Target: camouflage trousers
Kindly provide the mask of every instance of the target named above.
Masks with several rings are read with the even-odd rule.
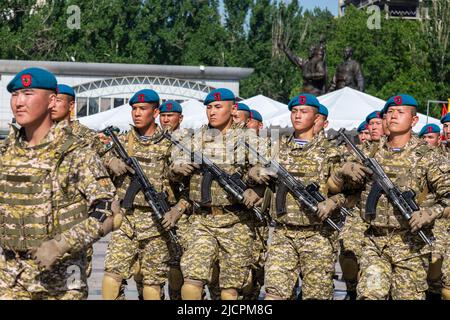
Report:
[[[219,285],[221,289],[228,289],[233,288],[239,291],[245,284],[248,279],[250,273],[252,258],[253,232],[247,223],[239,222],[231,225],[220,227],[215,227],[201,223],[205,217],[198,215],[191,226],[192,236],[192,240],[182,257],[181,262],[181,267],[184,278],[187,279],[199,280],[207,284],[211,282],[214,262],[218,261],[220,271],[219,278]]]
[[[392,234],[379,236],[374,236],[370,228],[364,241],[364,249],[360,261],[360,271],[361,275],[357,287],[357,295],[358,299],[380,300],[387,299],[390,297],[394,300],[420,300],[425,299],[425,293],[428,288],[427,281],[427,274],[429,263],[430,253],[430,249],[426,247],[418,236],[407,231],[401,232],[396,232]]]
[[[261,226],[255,225],[253,227],[255,231],[255,238],[253,244],[253,261],[251,271],[251,276],[248,282],[243,289],[243,293],[242,300],[257,300],[259,296],[261,288],[264,284],[264,269],[267,251],[267,244],[269,236],[269,227],[265,225]]]
[[[430,285],[434,293],[440,293],[440,289],[444,286],[450,290],[450,244],[449,240],[450,228],[450,219],[442,219],[437,219],[433,229],[433,233],[436,239],[433,249],[432,255],[437,259],[438,259],[438,263],[442,263],[442,278],[431,282]]]
[[[142,276],[142,283],[147,286],[158,285],[162,286],[167,280],[169,269],[170,254],[168,244],[165,238],[160,235],[141,240],[138,240],[135,236],[130,237],[120,229],[113,232],[109,241],[105,261],[105,272],[113,273],[122,277],[122,279],[128,279],[134,274],[137,262],[140,268],[139,272]]]
[[[340,253],[340,258],[343,263],[349,259],[352,264],[359,264],[359,260],[362,254],[364,239],[364,232],[367,230],[368,226],[361,217],[358,212],[353,211],[353,216],[348,216],[343,227],[341,232],[339,233]],[[356,291],[356,287],[357,283],[356,278],[351,280],[346,280],[347,291]],[[343,278],[347,279],[346,269],[343,266]],[[354,275],[349,275],[352,277]]]
[[[291,299],[294,295],[294,289],[300,272],[303,278],[302,289],[303,299],[314,299],[329,300],[333,299],[333,277],[335,270],[338,243],[336,234],[320,226],[314,227],[288,227],[281,225],[277,225],[274,230],[273,237],[268,249],[267,258],[265,269],[265,289],[267,293],[286,299]]]
[[[88,293],[86,270],[86,260],[85,255],[81,254],[77,255],[77,258],[64,257],[60,263],[57,263],[51,271],[44,271],[37,266],[34,260],[14,257],[6,257],[0,253],[0,300],[78,300],[87,299]]]

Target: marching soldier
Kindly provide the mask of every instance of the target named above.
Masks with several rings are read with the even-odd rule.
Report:
[[[120,224],[118,202],[113,200],[115,189],[97,154],[82,140],[73,135],[67,121],[53,123],[50,112],[57,100],[57,84],[55,76],[46,70],[38,68],[29,68],[19,72],[6,87],[11,94],[11,108],[21,130],[13,126],[4,144],[1,148],[0,163],[2,170],[0,181],[0,218],[2,225],[0,236],[0,243],[5,261],[0,267],[0,299],[87,299],[87,270],[86,248]]]
[[[105,259],[105,272],[103,280],[103,299],[118,299],[122,279],[130,278],[136,261],[138,262],[143,285],[143,300],[160,300],[163,294],[162,288],[168,278],[170,255],[170,245],[165,233],[159,226],[152,216],[151,206],[147,203],[142,192],[138,192],[134,200],[133,209],[127,209],[121,228],[112,234],[108,247]],[[162,179],[169,165],[170,151],[170,143],[163,138],[161,129],[155,121],[159,113],[159,96],[154,90],[144,89],[134,94],[130,101],[131,111],[134,125],[128,133],[118,137],[129,155],[134,157],[138,160],[150,182],[158,192],[164,191],[168,193],[170,203],[175,204],[173,192],[167,179]],[[104,160],[117,178],[115,182],[118,187],[118,195],[120,199],[124,199],[126,191],[130,183],[130,179],[127,173],[130,170],[123,161],[112,154],[108,154],[109,158]],[[169,212],[165,213],[163,226],[166,227],[174,225],[186,208],[183,203],[176,203]]]
[[[358,135],[359,140],[361,144],[364,144],[365,141],[371,141],[370,133],[368,127],[368,125],[366,121],[363,121],[358,127],[357,129]]]
[[[250,109],[246,104],[242,103],[237,103],[237,107],[235,111],[234,109],[233,116],[233,121],[238,124],[242,123],[240,124],[246,125],[250,117]]]
[[[439,126],[435,124],[428,124],[423,127],[419,133],[419,138],[421,138],[427,142],[431,147],[438,147],[440,144],[440,134],[441,130]]]
[[[184,156],[175,158],[169,172],[172,179],[176,182],[185,177],[190,177],[189,198],[193,204],[195,219],[191,225],[192,239],[181,260],[181,267],[184,277],[184,283],[182,287],[182,300],[200,300],[202,296],[203,286],[210,283],[214,263],[218,261],[220,271],[219,278],[219,283],[221,290],[221,300],[236,300],[239,294],[250,275],[252,256],[253,233],[248,221],[253,218],[247,208],[251,208],[259,199],[255,192],[249,188],[243,194],[245,205],[238,204],[227,195],[226,191],[219,186],[216,181],[212,182],[210,191],[212,199],[205,199],[201,196],[202,192],[203,174],[198,171],[199,164],[191,162]],[[239,172],[246,176],[247,172],[247,164],[236,162],[240,158],[235,149],[237,140],[243,132],[243,125],[233,123],[233,115],[237,110],[235,103],[235,96],[230,90],[221,88],[211,91],[207,96],[204,102],[209,123],[194,134],[191,150],[202,152],[206,156],[215,160],[215,164],[230,174]]]
[[[372,142],[379,142],[382,137],[386,135],[385,134],[383,127],[383,117],[382,112],[378,111],[374,111],[367,116],[366,121]]]
[[[318,117],[315,124],[314,129],[314,134],[319,134],[319,133],[327,128],[329,123],[328,120],[328,115],[329,113],[327,107],[322,104],[320,104],[320,107],[318,113]]]
[[[449,190],[445,183],[448,178],[448,168],[439,168],[429,147],[412,134],[412,128],[418,121],[416,100],[411,96],[403,94],[389,98],[384,108],[390,133],[389,137],[381,139],[379,144],[372,145],[367,155],[376,159],[389,177],[401,190],[411,189],[418,195],[422,193],[424,186],[428,186],[436,201],[427,207],[421,206],[419,211],[415,211],[409,221],[391,204],[383,193],[378,200],[375,214],[367,214],[365,208],[369,193],[373,184],[369,177],[371,171],[357,162],[345,162],[341,168],[334,171],[328,182],[330,191],[339,192],[352,185],[362,192],[360,207],[363,218],[369,224],[364,243],[364,248],[360,261],[361,276],[357,288],[358,299],[386,299],[390,297],[395,300],[400,299],[424,299],[427,288],[427,273],[430,249],[415,232],[421,229],[428,234],[431,225],[436,218],[441,216],[443,212],[442,199],[448,197]]]
[[[254,110],[250,110],[250,114],[249,119],[246,126],[248,129],[252,129],[255,130],[256,134],[259,135],[259,131],[264,128],[263,124],[263,120],[262,116],[258,111]]]
[[[51,117],[53,121],[57,122],[64,121],[68,121],[72,130],[72,134],[81,139],[86,140],[97,153],[101,156],[103,155],[105,149],[98,137],[96,132],[83,125],[77,120],[72,120],[71,115],[75,107],[75,92],[72,87],[64,84],[58,84],[57,89],[56,103],[51,107]]]
[[[265,271],[265,281],[266,299],[290,299],[299,274],[303,275],[302,293],[303,299],[333,299],[333,278],[338,247],[336,231],[322,222],[336,211],[344,199],[341,195],[334,196],[319,204],[318,214],[309,211],[288,193],[283,201],[277,201],[279,185],[276,185],[272,204],[271,213],[276,223],[271,244],[269,245]],[[314,126],[317,121],[320,103],[312,94],[302,94],[293,98],[288,104],[295,133],[289,137],[283,137],[280,143],[278,156],[280,164],[305,184],[316,183],[320,186],[321,193],[327,196],[326,183],[332,166],[341,160],[338,151],[324,135],[323,131],[314,136]],[[258,183],[270,181],[277,174],[269,170],[252,170],[249,174],[251,179]]]

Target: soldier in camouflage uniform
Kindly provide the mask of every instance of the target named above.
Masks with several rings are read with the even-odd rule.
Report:
[[[259,199],[253,189],[247,189],[243,195],[245,205],[235,203],[214,180],[211,186],[211,202],[201,197],[201,190],[203,175],[196,170],[201,166],[192,162],[183,154],[175,154],[173,165],[170,169],[170,176],[175,182],[184,177],[190,177],[189,198],[193,205],[195,219],[191,224],[192,240],[181,260],[181,268],[185,279],[182,289],[182,300],[200,300],[202,296],[203,286],[210,283],[212,275],[213,264],[218,260],[220,269],[219,280],[222,299],[237,299],[239,293],[249,277],[252,258],[252,248],[253,234],[248,221],[253,218],[247,209],[253,206]],[[239,172],[243,174],[245,182],[248,165],[247,157],[242,158],[236,149],[236,143],[239,136],[243,134],[242,125],[233,124],[232,113],[236,111],[234,94],[229,89],[216,89],[209,93],[204,102],[207,107],[208,125],[203,127],[195,133],[192,142],[187,145],[193,150],[201,152],[229,174]]]
[[[122,281],[131,277],[134,265],[138,260],[143,286],[143,300],[157,300],[163,297],[163,288],[168,276],[172,248],[165,233],[152,216],[152,209],[145,199],[143,193],[139,192],[134,200],[134,209],[128,209],[121,228],[112,234],[105,259],[105,272],[103,282],[103,299],[117,299]],[[171,228],[188,206],[185,201],[176,202],[170,183],[164,176],[169,164],[171,143],[163,138],[161,128],[154,122],[159,113],[159,95],[154,91],[147,88],[136,93],[130,100],[134,125],[132,129],[126,134],[118,137],[129,155],[135,157],[139,162],[151,183],[158,192],[165,191],[168,195],[168,201],[173,207],[164,216],[163,226]],[[118,196],[122,200],[130,183],[127,167],[124,162],[112,154],[108,154],[106,161],[110,169],[118,177],[115,182],[118,187]]]
[[[180,183],[172,183],[174,191],[175,189],[178,200],[183,202],[185,209],[178,222],[174,221],[172,225],[166,225],[166,227],[174,227],[176,222],[178,236],[183,249],[186,250],[191,239],[192,234],[190,230],[191,206],[188,200],[189,198],[189,181],[186,179]],[[180,125],[183,120],[182,107],[177,101],[168,100],[161,105],[159,119],[160,123],[163,128],[169,128],[174,136],[185,137],[189,135],[188,130],[180,130]],[[180,267],[180,259],[177,260],[172,263],[171,262],[169,274],[169,295],[171,300],[181,300],[181,289],[183,282],[183,276]]]
[[[330,191],[337,192],[351,185],[362,192],[360,207],[364,219],[369,225],[363,246],[363,251],[360,261],[361,275],[357,288],[358,299],[386,299],[390,297],[395,300],[400,299],[424,299],[427,288],[427,272],[431,248],[423,242],[415,232],[422,228],[428,235],[433,221],[443,213],[442,199],[448,197],[449,189],[445,182],[448,177],[438,165],[429,147],[412,134],[411,128],[419,121],[416,113],[417,103],[414,98],[408,95],[399,95],[389,99],[385,106],[390,134],[389,138],[383,138],[378,145],[373,145],[367,155],[376,159],[384,169],[389,178],[402,190],[411,189],[419,196],[426,185],[437,202],[426,207],[419,202],[421,210],[413,213],[409,222],[395,209],[383,193],[378,201],[375,215],[366,214],[364,208],[373,182],[365,177],[370,174],[370,170],[356,162],[347,162],[333,173],[329,181]]]
[[[64,84],[58,84],[57,89],[56,103],[52,107],[50,110],[52,120],[55,122],[67,121],[69,123],[72,130],[72,134],[78,139],[83,140],[88,144],[102,157],[105,149],[98,138],[96,133],[76,120],[71,120],[71,116],[75,107],[75,92],[72,87]],[[92,268],[93,247],[89,247],[87,250],[87,261],[88,259],[87,277],[91,276]]]
[[[71,134],[70,125],[65,121],[53,125],[49,110],[56,102],[56,78],[48,71],[38,68],[28,68],[17,74],[7,86],[8,91],[12,93],[11,102],[12,111],[21,129],[11,126],[11,131],[1,149],[0,162],[2,173],[0,180],[0,245],[3,252],[0,267],[0,299],[86,299],[88,293],[86,272],[87,264],[85,248],[113,229],[115,217],[111,211],[118,212],[118,203],[112,201],[115,189],[106,171],[97,155],[84,143]]]
[[[302,290],[303,299],[333,299],[333,278],[337,256],[337,234],[329,225],[321,223],[327,218],[339,214],[337,210],[344,199],[340,194],[327,199],[319,204],[318,214],[311,212],[296,200],[289,192],[284,197],[279,184],[272,186],[275,190],[271,208],[271,214],[276,223],[272,240],[269,246],[265,270],[265,281],[266,299],[293,299],[293,290],[300,273],[303,279]],[[332,166],[341,160],[337,150],[325,136],[323,131],[314,136],[314,126],[318,118],[320,104],[315,96],[308,94],[301,94],[290,101],[288,106],[291,113],[291,119],[294,129],[294,135],[289,137],[283,137],[278,146],[278,153],[279,163],[294,176],[300,178],[304,184],[317,183],[320,187],[321,194],[327,195],[326,182]],[[269,180],[277,173],[255,167],[249,173],[250,178],[259,183]]]
[[[366,123],[368,124],[368,128],[372,142],[379,142],[382,137],[385,136],[383,124],[383,113],[379,111],[375,111],[371,113],[366,117]]]

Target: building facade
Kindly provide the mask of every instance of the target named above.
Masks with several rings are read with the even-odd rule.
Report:
[[[426,17],[426,3],[430,0],[339,0],[339,16],[343,16],[345,14],[345,10],[346,6],[353,5],[361,9],[365,9],[370,6],[377,5],[385,14],[387,18],[419,19]]]
[[[67,84],[73,86],[77,95],[75,117],[81,117],[109,110],[127,103],[133,94],[140,89],[147,88],[156,90],[160,95],[162,100],[172,99],[181,102],[191,99],[202,101],[209,91],[218,87],[230,88],[238,97],[239,93],[239,81],[252,73],[254,69],[242,68],[191,66],[151,65],[98,63],[64,62],[34,61],[0,60],[0,135],[4,135],[8,130],[8,125],[14,119],[10,107],[10,95],[5,88],[15,74],[28,67],[41,67],[53,72],[56,76],[59,83]]]

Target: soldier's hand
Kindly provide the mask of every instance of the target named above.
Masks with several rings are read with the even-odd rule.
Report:
[[[66,253],[70,250],[69,244],[64,240],[64,238],[58,235],[53,239],[43,242],[39,248],[35,249],[31,252],[31,256],[41,267],[45,267],[46,270],[51,270],[56,261]]]
[[[174,227],[180,218],[182,214],[182,210],[177,206],[173,206],[166,214],[165,212],[162,222],[162,226],[163,226],[165,230],[169,230]]]
[[[359,163],[353,162],[346,162],[341,168],[336,171],[337,175],[342,178],[344,176],[348,177],[354,181],[355,182],[362,182],[366,175],[370,175],[373,174],[372,170]]]
[[[318,205],[318,211],[317,213],[320,220],[323,221],[328,218],[333,211],[337,209],[338,205],[337,204],[332,198],[329,198],[324,201],[320,202]]]
[[[260,198],[254,190],[250,189],[246,189],[243,194],[243,201],[244,205],[248,208],[252,208],[260,199]]]
[[[277,177],[277,173],[270,169],[263,167],[253,167],[248,171],[249,178],[258,184],[263,184],[268,185],[271,179],[275,179]]]
[[[116,230],[120,228],[123,219],[123,215],[120,206],[120,201],[116,200],[114,200],[111,205],[111,209],[112,215],[106,218],[103,222],[101,228],[101,232],[102,236],[104,236],[111,232]]]
[[[114,157],[109,161],[108,166],[113,173],[117,176],[120,176],[124,174],[128,171],[129,171],[132,173],[134,173],[132,169],[133,168],[128,167],[125,162],[124,163],[121,159]]]
[[[181,175],[186,177],[192,175],[194,171],[200,168],[200,165],[196,163],[190,163],[174,162],[171,166],[171,170],[174,175]]]
[[[426,208],[415,212],[411,215],[411,219],[409,220],[409,224],[412,232],[415,232],[428,225],[432,223],[434,219],[433,213],[430,210]]]

